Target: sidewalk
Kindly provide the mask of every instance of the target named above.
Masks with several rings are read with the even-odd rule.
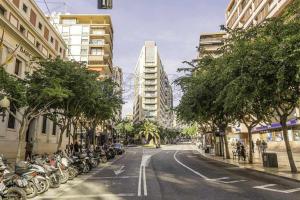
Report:
[[[265,173],[282,177],[295,180],[300,182],[300,172],[296,174],[291,174],[287,156],[285,152],[277,152],[278,162],[279,167],[277,168],[269,168],[263,167],[261,155],[256,152],[255,151],[254,158],[254,163],[252,164],[248,164],[247,161],[243,161],[233,160],[231,154],[231,159],[225,159],[222,157],[216,156],[212,154],[208,154],[201,150],[196,147],[194,148],[205,157],[222,162],[237,166],[241,168],[250,169],[248,170],[253,170]],[[296,165],[298,169],[300,171],[300,153],[293,153]],[[267,151],[270,152],[272,151]]]

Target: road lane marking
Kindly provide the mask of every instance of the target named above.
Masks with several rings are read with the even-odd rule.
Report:
[[[145,168],[147,167],[143,166],[143,177],[144,183],[143,181],[144,185],[144,196],[147,196],[147,188],[146,175],[146,171],[145,173],[146,169]]]
[[[248,180],[237,180],[227,181],[223,181],[221,180],[229,179],[229,177],[224,177],[213,179],[211,179],[195,170],[189,167],[181,162],[177,159],[176,155],[178,152],[177,150],[174,154],[174,157],[175,161],[195,174],[203,178],[208,181],[212,181],[226,184],[231,184],[233,183],[244,182]]]
[[[205,180],[209,180],[210,179],[206,176],[194,170],[181,162],[176,158],[176,154],[179,152],[177,151],[175,152],[173,158],[174,156],[175,161],[181,165],[195,174],[205,179]]]
[[[115,170],[114,171],[115,175],[117,176],[122,173],[125,172],[124,168],[126,167],[123,165],[119,168],[121,169]]]
[[[299,192],[300,190],[300,188],[291,189],[287,190],[282,190],[270,188],[271,187],[276,186],[276,184],[266,184],[268,185],[256,186],[252,188],[258,189],[270,191],[275,192],[288,194],[290,193]]]
[[[110,199],[117,196],[118,197],[133,197],[137,195],[133,193],[120,193],[118,194],[103,194],[87,195],[68,195],[60,196],[58,197],[54,195],[52,196],[41,196],[34,198],[37,199],[80,199],[93,198],[97,198],[110,197]]]
[[[139,177],[138,190],[138,196],[141,196],[141,188],[142,174],[142,166],[140,166]]]
[[[113,177],[91,177],[86,180],[94,180],[109,179],[125,179],[134,178],[138,178],[138,176],[116,176],[118,177],[115,176]]]

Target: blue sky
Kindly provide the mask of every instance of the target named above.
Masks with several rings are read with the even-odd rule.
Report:
[[[97,10],[97,0],[47,0],[50,11],[63,12],[64,8],[63,4],[55,4],[51,2],[66,2],[66,11],[70,13],[88,13],[111,14],[114,30],[114,64],[122,67],[124,74],[124,99],[126,103],[123,107],[123,115],[132,112],[133,96],[133,73],[141,48],[146,40],[153,40],[157,43],[162,61],[167,72],[171,80],[177,77],[177,68],[182,67],[181,63],[185,60],[190,60],[196,57],[196,48],[199,42],[199,37],[201,33],[214,32],[218,31],[220,25],[225,23],[225,11],[229,0],[114,0],[113,10]],[[179,99],[179,93],[175,87],[174,92],[176,103]],[[45,6],[42,0],[37,0],[40,6],[45,10]]]

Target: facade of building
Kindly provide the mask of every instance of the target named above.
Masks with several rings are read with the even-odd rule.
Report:
[[[71,60],[73,60],[86,63],[88,68],[95,71],[99,72],[100,76],[104,78],[108,77],[112,77],[113,69],[112,59],[113,57],[113,32],[112,23],[111,19],[109,15],[102,15],[94,14],[96,15],[84,14],[77,15],[69,14],[60,14],[56,15],[53,15],[52,19],[54,20],[54,24],[62,35],[63,38],[68,46],[67,56]]]
[[[123,85],[123,73],[121,68],[116,66],[114,67],[113,68],[113,79],[117,85],[116,89],[120,96],[122,99]],[[118,121],[122,119],[122,107],[121,109],[117,111],[116,116],[116,121]]]
[[[0,33],[3,33],[3,45],[0,50],[0,63],[4,63],[13,52],[15,50],[14,56],[11,62],[4,66],[5,70],[11,74],[21,79],[25,77],[26,72],[31,72],[36,67],[36,64],[31,62],[33,58],[55,58],[57,57],[64,58],[67,47],[61,36],[50,23],[46,17],[36,4],[34,0],[7,0],[1,1],[0,8]],[[33,153],[51,153],[55,151],[57,146],[59,135],[59,128],[54,125],[50,120],[42,116],[32,121],[26,135],[26,141],[23,141],[24,149],[23,147],[25,157],[25,147],[27,142],[31,140],[34,144],[33,149]],[[7,114],[4,122],[0,121],[0,152],[4,154],[7,158],[13,159],[16,155],[18,143],[18,132],[20,125],[13,116]]]
[[[216,56],[220,55],[220,48],[224,45],[224,41],[226,36],[226,33],[224,32],[219,32],[215,33],[205,33],[200,35],[199,45],[198,50],[198,58],[200,59],[204,57],[206,55],[210,55],[214,57],[218,57]]]
[[[247,28],[251,26],[254,26],[264,21],[265,19],[280,15],[282,12],[293,0],[231,0],[227,8],[226,13],[226,26],[231,29],[240,28]]]
[[[247,28],[258,24],[271,17],[280,16],[293,0],[231,0],[227,8],[226,15],[226,23],[227,27],[232,29],[239,28]],[[268,149],[271,150],[281,151],[285,151],[285,145],[283,137],[283,134],[280,123],[274,120],[273,123],[269,124],[259,125],[253,129],[253,139],[254,143],[257,139],[268,141]],[[290,142],[292,148],[294,152],[300,152],[300,132],[299,109],[297,108],[289,117],[288,127],[289,125],[288,135]],[[248,142],[247,130],[244,124],[237,125],[232,125],[230,133],[228,136],[230,143],[234,141],[239,140],[247,144]]]
[[[172,127],[173,119],[172,111],[173,105],[173,92],[166,73],[165,72],[158,52],[158,48],[154,41],[146,41],[141,51],[137,64],[135,71],[135,84],[133,114],[133,119],[134,123],[142,121],[146,119],[156,121],[161,125],[167,127]]]

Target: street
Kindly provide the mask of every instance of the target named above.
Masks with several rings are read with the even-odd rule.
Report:
[[[34,199],[107,199],[111,200],[134,199],[168,200],[179,199],[193,199],[218,200],[233,199],[244,200],[248,199],[263,200],[267,199],[278,200],[295,200],[300,199],[300,184],[289,180],[261,173],[238,168],[230,165],[211,160],[206,159],[189,144],[179,144],[177,145],[164,146],[159,149],[155,149],[139,147],[129,147],[125,154],[108,163],[102,165],[98,168],[86,175],[82,175],[64,185],[58,189],[53,189]]]

